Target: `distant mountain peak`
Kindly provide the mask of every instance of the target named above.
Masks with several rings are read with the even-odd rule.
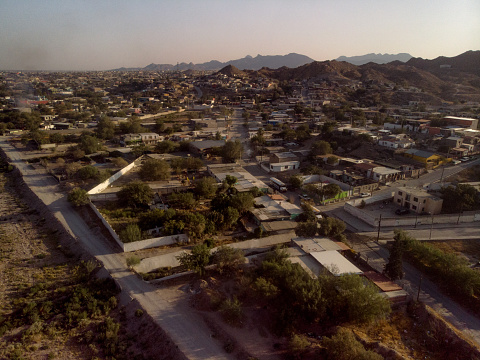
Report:
[[[217,71],[228,65],[232,65],[241,70],[258,70],[264,67],[272,69],[277,69],[285,66],[289,68],[295,68],[315,61],[307,56],[294,53],[291,53],[287,55],[266,55],[264,56],[259,54],[254,58],[250,55],[240,59],[223,62],[212,60],[208,62],[199,64],[187,63],[183,62],[175,65],[169,64],[155,64],[153,63],[143,68],[135,68],[135,70],[158,71],[172,71],[176,70],[181,71],[189,70],[206,71]]]
[[[379,54],[371,53],[365,55],[348,57],[346,56],[341,56],[335,60],[339,61],[343,61],[348,62],[355,65],[362,65],[371,62],[379,64],[383,64],[395,61],[399,61],[405,63],[413,57],[407,53],[392,54],[384,53],[386,54],[377,53]]]

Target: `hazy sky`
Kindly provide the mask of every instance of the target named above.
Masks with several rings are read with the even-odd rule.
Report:
[[[334,59],[342,55],[351,56],[369,53],[392,53],[407,52],[413,56],[431,59],[441,55],[454,56],[469,50],[480,50],[480,0],[472,0],[243,0],[117,0],[113,1],[99,0],[0,0],[0,70],[24,69],[29,70],[103,70],[121,67],[141,67],[151,64],[186,62],[200,63],[212,60],[226,61],[256,55],[284,55],[293,52],[306,55],[318,61]]]

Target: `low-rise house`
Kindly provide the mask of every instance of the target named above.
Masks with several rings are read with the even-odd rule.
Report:
[[[300,161],[285,161],[287,162],[271,163],[270,162],[269,170],[272,172],[281,172],[286,171],[299,169],[300,165]]]
[[[369,178],[377,182],[384,183],[388,183],[393,182],[402,178],[402,172],[400,171],[385,167],[378,166],[369,170],[368,169],[367,175]]]
[[[394,197],[394,203],[410,210],[414,212],[419,214],[424,213],[432,214],[433,215],[441,213],[443,203],[443,199],[437,197],[432,195],[424,190],[404,187],[396,190]]]
[[[426,168],[431,168],[439,165],[439,164],[443,163],[444,159],[443,157],[434,153],[428,151],[413,149],[407,149],[409,150],[405,151],[404,156],[413,159],[413,160],[418,162],[424,164]]]
[[[233,186],[240,192],[251,191],[255,187],[264,192],[267,192],[269,188],[264,182],[258,179],[247,171],[241,166],[234,163],[230,164],[212,164],[207,166],[207,173],[216,179],[217,182],[220,183],[224,181],[227,175],[233,176],[237,179],[237,183]]]
[[[139,133],[142,142],[146,145],[153,145],[164,139],[163,136],[161,136],[155,133]]]
[[[256,208],[251,210],[251,213],[257,225],[261,225],[262,222],[281,221],[293,220],[304,211],[301,208],[294,204],[287,201],[286,198],[278,194],[273,195],[267,195],[255,198],[255,202]]]
[[[189,144],[190,150],[194,153],[203,157],[207,156],[211,153],[214,148],[221,147],[225,145],[225,140],[205,140],[201,141],[194,141]]]
[[[453,136],[443,139],[443,143],[450,148],[460,148],[463,142],[463,138],[462,137]]]
[[[270,155],[270,163],[279,163],[286,162],[297,161],[300,159],[292,152],[281,152],[279,153],[274,153]]]

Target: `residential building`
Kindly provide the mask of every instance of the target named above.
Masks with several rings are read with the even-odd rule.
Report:
[[[414,212],[419,214],[426,213],[434,215],[440,213],[442,209],[443,199],[437,197],[432,195],[424,190],[404,187],[396,190],[394,197],[394,203],[401,206],[413,211]]]
[[[402,178],[403,176],[401,171],[385,167],[383,167],[377,166],[367,171],[367,177],[368,177],[375,181],[382,183],[388,183],[393,182]]]

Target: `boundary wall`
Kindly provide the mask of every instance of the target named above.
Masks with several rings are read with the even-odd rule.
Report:
[[[93,188],[89,191],[88,190],[88,195],[98,194],[104,190],[115,181],[119,179],[120,177],[124,175],[129,171],[134,168],[142,157],[142,156],[135,160],[130,164],[123,168],[106,180]]]
[[[446,214],[430,216],[426,215],[422,215],[402,217],[382,217],[380,226],[384,227],[410,226],[439,224],[454,224],[465,223],[480,222],[480,212],[471,211],[455,214]],[[363,221],[373,227],[379,227],[380,218],[370,214],[358,207],[363,199],[366,205],[389,199],[391,199],[393,196],[384,195],[386,196],[380,196],[362,199],[357,199],[347,202],[344,206],[344,210],[348,213]]]
[[[102,215],[96,207],[91,201],[89,204],[90,207],[95,213],[102,222],[105,227],[109,232],[116,243],[121,248],[123,252],[129,252],[156,247],[163,246],[171,245],[179,243],[188,243],[189,239],[186,234],[181,234],[161,237],[153,238],[148,239],[129,243],[123,243],[118,235]]]

